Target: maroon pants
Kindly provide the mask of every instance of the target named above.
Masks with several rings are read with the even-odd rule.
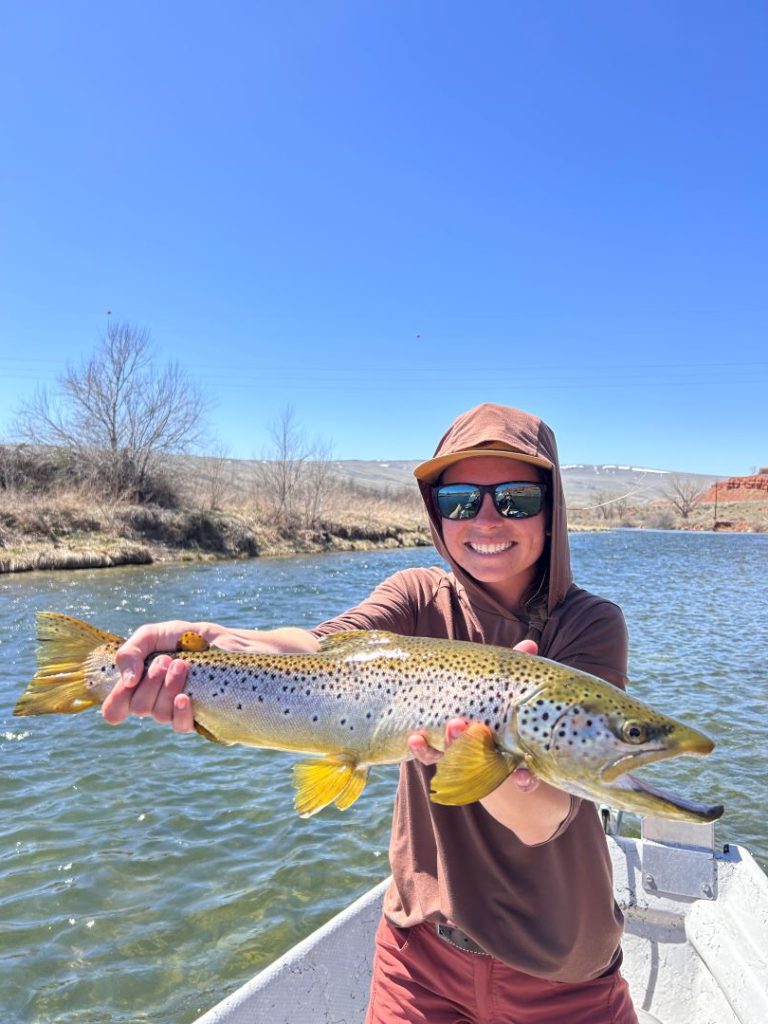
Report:
[[[371,991],[366,1024],[638,1024],[627,984],[618,970],[607,976],[581,983],[551,982],[522,973],[494,958],[466,952],[447,943],[437,935],[433,924],[425,923],[410,929],[396,929],[383,917],[377,932]]]

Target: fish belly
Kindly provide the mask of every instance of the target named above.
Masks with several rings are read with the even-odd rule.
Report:
[[[215,739],[224,743],[239,743],[257,747],[316,754],[346,754],[359,763],[401,760],[407,751],[406,736],[376,735],[376,727],[382,716],[381,702],[363,699],[359,692],[343,692],[336,683],[333,691],[320,689],[321,683],[303,686],[295,680],[254,676],[235,678],[220,677],[192,664],[185,690],[191,698],[195,720]]]

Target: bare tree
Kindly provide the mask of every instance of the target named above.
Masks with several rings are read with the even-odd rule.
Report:
[[[589,511],[594,511],[596,516],[606,521],[612,517],[614,513],[613,503],[617,497],[611,492],[600,490],[592,492],[591,497],[595,504],[588,506]]]
[[[261,499],[267,514],[282,527],[300,525],[311,528],[318,521],[335,483],[331,459],[332,446],[318,438],[310,441],[299,423],[292,406],[286,406],[271,427],[272,446],[259,466],[259,479]]]
[[[230,503],[236,491],[236,465],[228,448],[219,442],[205,458],[200,460],[199,470],[200,478],[195,489],[198,502],[202,508],[212,511],[220,511]]]
[[[328,510],[328,505],[337,487],[338,481],[332,465],[332,444],[317,439],[313,445],[311,457],[306,464],[302,486],[305,495],[303,511],[304,525],[308,527],[315,526]]]
[[[154,367],[149,332],[128,322],[111,321],[96,352],[79,367],[68,367],[52,393],[42,388],[17,414],[17,435],[34,443],[59,446],[70,452],[76,472],[109,489],[112,497],[151,498],[153,472],[167,479],[159,463],[160,456],[190,450],[203,436],[208,403],[174,361],[159,370]]]
[[[666,496],[673,506],[679,513],[683,519],[687,519],[692,511],[700,502],[707,488],[702,487],[695,479],[681,475],[673,474],[667,480],[664,490]]]

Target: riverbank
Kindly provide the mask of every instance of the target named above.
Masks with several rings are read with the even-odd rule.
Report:
[[[115,503],[106,505],[77,494],[38,497],[0,494],[0,573],[46,570],[110,567],[121,565],[228,560],[340,551],[359,551],[428,546],[433,544],[425,517],[417,502],[348,500],[314,521],[313,525],[277,525],[245,508],[228,510],[176,509]],[[768,532],[768,511],[757,503],[719,503],[716,519],[712,506],[700,505],[685,519],[675,515],[667,502],[653,502],[611,517],[575,509],[568,514],[572,532],[607,530],[615,527]]]
[[[271,524],[246,511],[216,511],[116,504],[102,507],[72,495],[55,498],[0,500],[0,573],[36,570],[90,568],[163,562],[194,562],[282,556],[335,551],[360,551],[384,548],[429,546],[432,542],[424,517],[406,510],[398,516],[374,506],[360,516],[349,510],[319,518],[313,526]]]

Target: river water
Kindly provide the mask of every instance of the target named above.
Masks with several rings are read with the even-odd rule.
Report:
[[[0,803],[2,847],[0,866],[0,1003],[5,1024],[136,1024],[150,1022],[186,1024],[387,874],[387,835],[397,771],[391,768],[376,770],[362,799],[345,814],[332,808],[305,822],[293,814],[289,755],[218,746],[138,719],[112,730],[92,711],[74,717],[12,718],[10,709],[34,668],[33,612],[48,609],[71,614],[123,635],[139,624],[177,616],[261,627],[315,623],[353,604],[389,573],[410,565],[434,564],[437,555],[430,548],[193,566],[173,566],[14,575],[0,578]],[[707,761],[684,759],[644,769],[643,776],[694,798],[726,802],[726,815],[717,827],[717,841],[745,844],[768,868],[768,812],[765,799],[765,752],[768,746],[768,536],[619,531],[572,535],[574,573],[578,583],[621,604],[629,624],[633,692],[712,734],[719,746]]]

